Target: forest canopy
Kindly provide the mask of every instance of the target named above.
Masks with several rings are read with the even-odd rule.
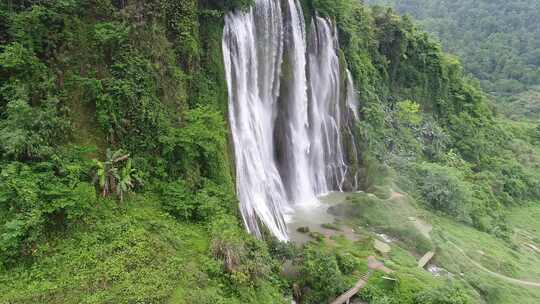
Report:
[[[501,100],[512,102],[516,102],[515,107],[528,107],[534,114],[520,112],[523,116],[538,117],[540,100],[537,95],[540,90],[540,25],[540,2],[535,0],[498,1],[457,0],[453,1],[435,0],[366,0],[371,4],[389,5],[395,8],[399,13],[411,15],[422,27],[440,40],[445,50],[460,57],[466,70],[480,80],[483,88],[488,92],[493,94]]]

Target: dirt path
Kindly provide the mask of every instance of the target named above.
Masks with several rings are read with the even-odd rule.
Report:
[[[465,256],[468,261],[478,268],[487,273],[495,277],[499,278],[508,282],[525,286],[540,288],[540,283],[516,279],[514,278],[508,277],[499,273],[494,272],[484,267],[484,266],[470,258],[465,252],[465,251],[458,246],[454,243],[450,241],[447,241],[451,244],[463,255]]]

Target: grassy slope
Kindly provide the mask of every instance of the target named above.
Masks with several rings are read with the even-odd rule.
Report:
[[[0,272],[0,303],[169,303],[173,304],[190,303],[277,303],[284,298],[276,282],[262,280],[258,283],[253,283],[256,288],[238,286],[238,294],[227,289],[227,279],[223,280],[222,263],[211,256],[210,244],[211,236],[204,226],[180,222],[161,210],[157,199],[140,195],[120,206],[114,201],[104,201],[95,212],[76,227],[69,227],[68,231],[50,237],[50,241],[35,248],[33,262],[19,264],[7,272]]]
[[[350,286],[367,270],[367,260],[368,256],[374,256],[395,272],[389,276],[379,272],[375,272],[370,279],[366,288],[361,291],[360,297],[368,301],[373,294],[393,297],[393,301],[397,300],[410,303],[415,294],[427,290],[431,290],[448,284],[447,279],[442,277],[438,278],[424,270],[417,267],[417,261],[426,251],[434,249],[434,244],[422,236],[411,223],[410,217],[421,217],[426,215],[425,211],[416,209],[407,197],[379,198],[372,194],[358,193],[350,195],[343,210],[343,205],[334,208],[332,212],[344,211],[348,215],[339,225],[346,229],[354,228],[355,241],[340,234],[311,243],[313,245],[333,253],[354,256],[357,261],[356,271],[348,275]],[[382,254],[376,251],[374,245],[374,240],[379,238],[378,233],[383,233],[392,238],[391,252],[387,254]],[[471,297],[479,301],[473,290],[468,290]],[[395,283],[383,277],[393,277],[397,279]],[[391,303],[396,303],[391,300],[387,300]]]
[[[199,226],[180,223],[159,210],[152,199],[139,197],[123,206],[116,207],[114,202],[100,206],[95,213],[77,228],[55,236],[47,243],[34,249],[39,252],[34,263],[20,265],[9,272],[0,274],[0,303],[126,303],[135,302],[154,303],[163,302],[177,285],[180,278],[195,257],[206,255],[208,246],[208,234]]]
[[[470,263],[459,250],[442,238],[448,239],[464,250],[467,256],[491,271],[513,278],[528,280],[534,282],[540,282],[540,254],[531,251],[523,247],[522,243],[509,243],[466,226],[455,223],[447,219],[440,218],[436,220],[437,233],[436,242],[440,253],[435,260],[453,273],[463,273],[463,279],[480,293],[485,299],[487,303],[537,303],[540,298],[540,288],[528,287],[501,279],[492,275]],[[513,210],[518,214],[525,210],[521,208]]]
[[[529,287],[509,282],[493,276],[472,264],[455,246],[447,241],[450,240],[464,250],[468,257],[490,270],[512,278],[540,282],[540,252],[536,252],[524,246],[522,233],[516,233],[510,243],[470,227],[439,216],[414,206],[414,202],[406,199],[392,200],[379,199],[363,194],[359,194],[351,199],[358,213],[349,220],[349,224],[362,227],[361,233],[372,232],[385,233],[396,239],[392,246],[392,250],[385,263],[402,276],[402,280],[420,281],[427,286],[431,284],[440,284],[443,279],[431,277],[428,273],[416,267],[416,262],[421,255],[420,251],[429,249],[429,242],[436,250],[437,254],[434,260],[435,264],[448,270],[455,275],[455,279],[466,286],[475,303],[537,303],[540,298],[540,288]],[[526,231],[526,235],[530,236],[528,243],[539,245],[540,232],[540,206],[513,208],[509,214],[511,225],[518,231]],[[411,216],[422,217],[433,224],[432,241],[424,240],[409,222]],[[375,281],[370,283],[376,286],[382,282]],[[350,244],[351,249],[355,245]]]

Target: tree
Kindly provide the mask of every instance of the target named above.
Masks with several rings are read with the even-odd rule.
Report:
[[[395,8],[399,13],[412,15],[422,27],[439,38],[445,50],[460,57],[463,61],[466,71],[479,79],[482,86],[486,91],[493,94],[498,101],[510,102],[518,96],[521,102],[530,102],[531,98],[523,98],[515,93],[521,92],[534,95],[538,92],[540,65],[538,46],[539,27],[537,25],[540,19],[537,13],[540,8],[540,2],[536,0],[492,1],[460,0],[449,1],[441,0],[366,0],[368,4],[389,5]],[[537,95],[533,101],[538,102]]]
[[[413,101],[409,100],[405,100],[398,103],[398,118],[400,123],[404,124],[408,126],[418,126],[422,121],[422,117],[420,113],[420,108],[419,104]]]

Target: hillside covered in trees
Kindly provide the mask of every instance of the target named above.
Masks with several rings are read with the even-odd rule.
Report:
[[[521,117],[538,118],[540,101],[537,96],[540,89],[540,30],[537,25],[539,21],[540,2],[533,0],[507,1],[485,1],[467,0],[451,1],[431,0],[427,1],[417,0],[368,0],[367,3],[393,6],[399,13],[411,15],[425,29],[440,39],[445,50],[460,57],[466,70],[480,80],[483,88],[500,100],[511,104],[512,109],[506,108],[513,117]]]
[[[266,230],[260,240],[246,232],[236,198],[233,150],[228,118],[228,95],[222,49],[224,18],[230,11],[247,10],[252,0],[60,0],[56,1],[10,0],[0,2],[0,303],[267,303],[324,303],[347,290],[366,269],[366,257],[378,254],[372,247],[374,232],[364,227],[356,240],[315,238],[304,246],[279,242]],[[537,303],[539,291],[502,283],[472,271],[444,245],[448,231],[463,231],[497,247],[480,261],[508,276],[520,276],[527,271],[537,275],[538,256],[532,254],[516,262],[525,249],[514,231],[532,229],[534,216],[524,225],[511,208],[535,208],[540,200],[540,128],[534,123],[508,121],[493,110],[480,86],[466,75],[458,59],[443,52],[441,46],[411,21],[386,8],[370,7],[356,0],[301,0],[305,20],[321,15],[335,23],[340,44],[339,59],[352,74],[359,101],[358,120],[352,132],[359,144],[358,159],[361,189],[370,195],[352,200],[352,216],[368,215],[371,205],[390,201],[389,193],[398,189],[410,197],[410,207],[446,225],[432,240],[407,227],[385,227],[385,232],[404,248],[382,258],[397,270],[391,283],[379,272],[359,297],[370,303],[445,304],[486,303],[503,304],[516,298],[525,303]],[[539,83],[536,29],[531,21],[529,30],[515,42],[520,54],[494,52],[486,45],[477,62],[463,52],[465,67],[486,82],[483,87],[499,92],[500,83],[516,84],[522,93]],[[453,265],[456,278],[438,279],[416,266],[415,258],[426,250],[441,251],[441,263]],[[540,235],[526,241],[536,248]],[[532,0],[528,9],[533,12],[538,4]],[[505,44],[494,37],[489,43]],[[295,275],[284,272],[285,264]]]

